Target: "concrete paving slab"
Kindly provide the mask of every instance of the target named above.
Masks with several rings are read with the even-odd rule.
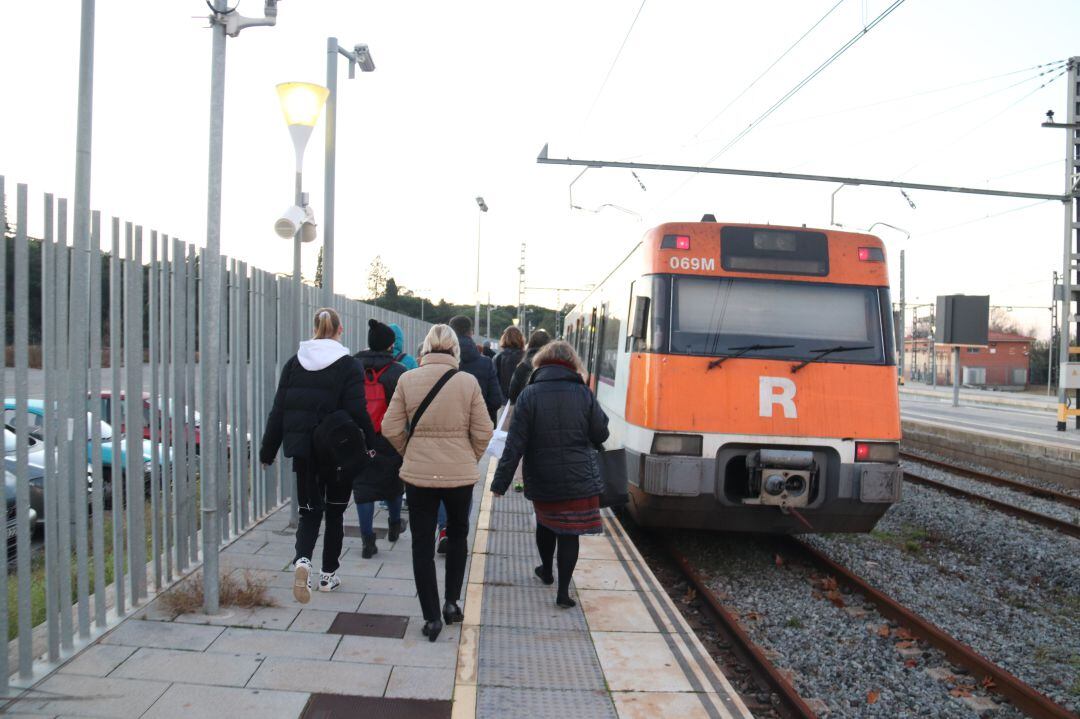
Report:
[[[308,604],[303,604],[295,600],[291,588],[271,588],[267,589],[267,595],[275,600],[281,607],[298,610],[306,608],[355,612],[365,596],[364,594],[345,591],[346,587],[344,578],[342,587],[331,592],[317,592],[318,575],[313,576],[311,600]]]
[[[650,614],[639,593],[623,591],[578,589],[578,601],[584,612],[589,628],[594,631],[611,632],[657,632],[661,631]],[[660,616],[665,631],[670,631],[674,628],[666,616]]]
[[[452,699],[454,691],[455,671],[451,669],[442,669],[395,666],[390,675],[389,681],[384,696],[398,698],[427,699],[448,700]]]
[[[383,696],[391,673],[391,666],[381,665],[272,657],[266,659],[248,684],[249,688],[302,691],[365,696]]]
[[[260,660],[252,655],[240,655],[231,653],[197,652],[143,648],[136,652],[113,672],[112,677],[153,680],[169,682],[182,678],[185,683],[243,687],[260,666]]]
[[[407,580],[413,584],[414,578],[411,561],[407,563],[401,562],[387,562],[383,564],[375,576],[380,579],[392,579]],[[436,573],[441,585],[445,574],[445,563],[441,561],[436,561]]]
[[[223,555],[230,554],[257,554],[267,544],[267,540],[256,537],[250,537],[246,536],[236,540],[226,547],[222,552]]]
[[[402,639],[396,639],[350,636],[342,636],[340,645],[333,656],[335,661],[354,662],[373,664],[453,669],[456,665],[457,649],[457,642],[448,637],[444,640],[441,634],[437,641],[433,643],[423,636],[410,634]]]
[[[711,719],[717,716],[730,717],[730,713],[716,713],[721,701],[717,695],[702,695],[691,693],[635,692],[613,692],[612,696],[620,719],[654,719],[659,716],[675,716],[681,719]]]
[[[319,659],[330,659],[337,647],[340,638],[336,635],[320,635],[297,632],[236,628],[227,628],[211,646],[210,651],[248,655]]]
[[[574,572],[574,583],[578,590],[587,589],[621,591],[635,591],[634,586],[621,563],[601,560],[579,560]]]
[[[405,597],[386,595],[366,595],[358,611],[365,613],[398,615],[399,616],[422,616],[422,611],[418,599],[414,597]]]
[[[222,554],[220,558],[220,566],[224,571],[240,568],[275,570],[283,570],[292,560],[291,552],[283,552],[273,556],[269,555],[233,554]]]
[[[185,614],[176,617],[175,622],[219,626],[231,626],[285,630],[294,621],[300,610],[294,607],[265,607],[249,609],[233,607],[222,607],[219,614],[210,616],[203,614]]]
[[[291,631],[325,634],[329,629],[334,620],[337,616],[338,612],[329,610],[311,609],[304,609],[299,612],[297,617],[287,629]]]
[[[591,632],[592,637],[608,687],[612,691],[679,692],[692,692],[693,688],[662,635],[645,633],[627,633]]]
[[[81,652],[62,667],[59,671],[63,673],[105,677],[137,650],[133,647],[102,644],[95,644]]]
[[[128,619],[102,639],[102,643],[128,646],[203,651],[224,632],[223,628],[147,620]]]
[[[346,588],[346,580],[343,579],[342,589],[363,594],[372,594],[411,597],[416,597],[416,587],[410,570],[410,576],[406,579],[372,577],[368,578],[356,578],[348,580]]]
[[[230,719],[295,719],[300,716],[308,700],[308,694],[303,692],[272,691],[183,684],[173,684],[145,715],[145,719],[191,719],[195,717],[211,717],[226,716]]]
[[[48,678],[37,686],[37,691],[55,697],[50,700],[20,702],[20,710],[26,713],[76,716],[85,717],[108,717],[112,719],[135,719],[142,716],[164,693],[169,686],[168,682],[96,677],[58,673]]]

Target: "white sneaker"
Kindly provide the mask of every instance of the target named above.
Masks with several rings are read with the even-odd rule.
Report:
[[[321,572],[318,590],[322,592],[329,592],[337,588],[341,583],[340,579],[336,573],[329,573]]]
[[[310,602],[311,596],[311,581],[312,567],[309,559],[305,558],[301,558],[296,561],[294,568],[293,594],[295,599],[302,604],[306,604]]]

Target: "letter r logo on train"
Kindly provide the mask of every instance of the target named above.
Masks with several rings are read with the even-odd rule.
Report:
[[[778,405],[782,408],[784,417],[788,419],[798,419],[797,410],[794,400],[796,392],[796,386],[793,380],[783,377],[774,377],[760,376],[759,381],[759,413],[761,417],[773,417],[773,411],[774,405]]]

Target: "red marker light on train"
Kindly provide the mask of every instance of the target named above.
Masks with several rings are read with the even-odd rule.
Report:
[[[664,235],[660,245],[660,249],[668,249],[689,250],[691,246],[690,241],[690,236],[686,235]]]
[[[858,260],[865,262],[884,262],[884,254],[882,248],[870,247],[858,247]]]
[[[863,443],[856,443],[855,450],[855,457],[857,461],[867,461],[870,457],[870,445]]]

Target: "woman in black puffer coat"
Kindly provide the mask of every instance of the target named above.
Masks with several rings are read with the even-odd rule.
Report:
[[[524,357],[514,370],[506,395],[508,401],[512,404],[516,403],[518,397],[524,388],[529,384],[529,380],[534,368],[534,359],[540,349],[551,341],[551,337],[547,331],[539,329],[531,333]]]
[[[493,360],[503,397],[508,398],[511,379],[524,354],[524,337],[520,329],[512,325],[507,327],[501,336],[499,344],[500,351]]]
[[[321,308],[315,314],[315,334],[312,340],[301,341],[297,354],[285,362],[260,447],[260,461],[264,467],[272,464],[280,447],[285,456],[292,459],[297,485],[296,498],[299,516],[295,545],[293,593],[298,602],[307,603],[311,597],[311,558],[325,513],[326,526],[319,591],[332,591],[342,583],[336,573],[343,542],[343,517],[352,489],[352,477],[343,477],[339,468],[322,466],[315,459],[312,440],[315,428],[323,417],[339,409],[345,409],[362,431],[368,447],[375,447],[376,435],[366,407],[362,366],[340,342],[343,330],[339,315],[333,309]]]
[[[545,584],[554,584],[552,565],[557,549],[558,577],[557,605],[566,609],[576,604],[569,596],[569,586],[578,555],[580,534],[599,534],[602,529],[599,507],[603,486],[596,448],[609,438],[608,419],[581,378],[579,358],[567,342],[557,341],[548,344],[536,354],[534,370],[527,386],[518,397],[506,442],[490,489],[497,495],[502,496],[509,486],[519,462],[524,459],[525,496],[533,502],[537,520],[536,543],[542,562],[534,571]]]

